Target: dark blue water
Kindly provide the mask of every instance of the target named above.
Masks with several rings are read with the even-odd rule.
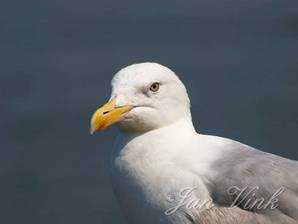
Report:
[[[114,73],[122,67],[135,62],[154,61],[168,66],[178,73],[187,86],[192,102],[192,110],[195,125],[199,132],[233,138],[266,151],[298,160],[297,141],[298,137],[298,2],[293,0],[274,1],[264,0],[241,1],[237,0],[145,1],[56,0],[50,1],[2,1],[0,8],[0,98],[1,113],[0,129],[0,172],[1,176],[0,195],[0,223],[53,224],[66,224],[97,223],[101,224],[124,223],[110,186],[107,167],[110,152],[117,130],[113,128],[94,136],[88,135],[89,119],[92,112],[109,97],[109,83]]]

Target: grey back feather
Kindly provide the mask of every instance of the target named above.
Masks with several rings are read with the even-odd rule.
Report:
[[[229,142],[230,152],[219,159],[214,163],[211,170],[217,175],[210,177],[207,184],[216,207],[212,209],[208,209],[197,217],[193,217],[192,223],[203,224],[214,224],[218,223],[223,224],[232,224],[236,223],[247,224],[287,224],[298,223],[298,162],[260,151],[248,146],[234,141]],[[246,193],[256,187],[259,187],[255,193],[254,198],[263,198],[269,201],[276,191],[284,187],[284,191],[278,196],[278,207],[274,209],[269,207],[258,210],[256,206],[247,207],[245,194],[240,194],[239,198],[235,195],[228,192],[233,186],[242,189],[246,188]],[[236,199],[236,207],[230,207]]]
[[[279,215],[275,215],[267,216],[269,215],[260,214],[244,210],[238,207],[231,208],[223,207],[213,207],[215,208],[205,210],[204,212],[199,215],[192,218],[194,220],[190,223],[197,224],[297,224],[297,221],[294,220],[283,214]]]

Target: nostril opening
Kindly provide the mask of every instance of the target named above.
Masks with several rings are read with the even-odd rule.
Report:
[[[109,113],[109,111],[105,111],[104,110],[103,115],[107,115],[105,114]]]

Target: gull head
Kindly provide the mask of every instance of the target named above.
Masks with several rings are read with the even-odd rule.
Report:
[[[166,126],[182,118],[191,119],[190,110],[190,101],[185,87],[176,74],[168,68],[162,65],[155,63],[141,63],[128,66],[117,72],[112,80],[112,93],[109,101],[101,107],[95,111],[91,119],[90,126],[90,133],[103,130],[116,122],[119,126],[121,131],[128,132],[145,132]]]

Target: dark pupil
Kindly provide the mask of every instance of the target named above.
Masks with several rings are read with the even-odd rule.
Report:
[[[151,89],[154,91],[156,91],[158,89],[158,85],[159,84],[155,83],[153,84]]]

